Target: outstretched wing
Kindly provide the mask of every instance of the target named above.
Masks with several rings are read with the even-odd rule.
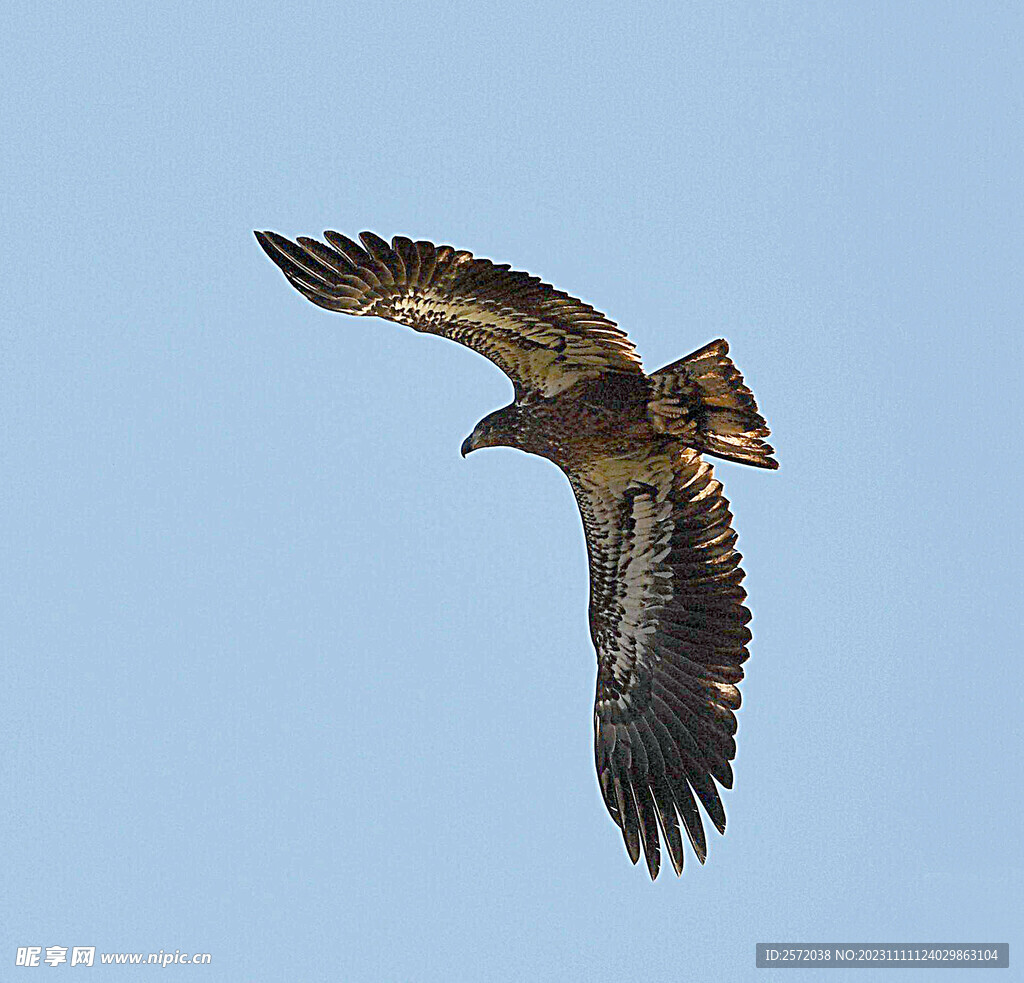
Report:
[[[320,307],[351,314],[377,316],[465,344],[495,362],[513,381],[518,396],[534,392],[547,396],[556,395],[580,379],[608,372],[641,373],[640,361],[626,335],[601,313],[532,276],[449,247],[395,236],[390,245],[369,231],[361,234],[362,246],[330,230],[324,234],[330,246],[303,236],[295,243],[273,232],[255,232],[260,244],[297,290]]]
[[[652,879],[660,869],[659,827],[677,875],[684,865],[679,818],[701,863],[706,857],[706,843],[697,799],[720,832],[725,832],[725,815],[715,782],[731,788],[739,691],[750,636],[745,594],[728,504],[710,467],[692,448],[653,446],[628,457],[605,460],[569,474],[584,522],[590,565],[590,624],[599,662],[595,711],[595,757],[601,791],[610,814],[621,829],[630,858],[636,864],[642,844]]]

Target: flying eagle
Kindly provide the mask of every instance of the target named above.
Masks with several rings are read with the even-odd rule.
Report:
[[[680,819],[697,858],[704,863],[707,847],[697,800],[722,834],[726,820],[717,785],[731,789],[739,689],[751,634],[729,505],[703,454],[773,470],[778,466],[763,438],[770,432],[721,339],[648,375],[627,336],[600,312],[532,276],[452,248],[396,236],[390,244],[368,231],[360,235],[362,245],[333,231],[324,233],[327,244],[305,236],[293,241],[268,230],[255,233],[261,246],[301,295],[327,310],[383,318],[464,344],[495,362],[514,383],[514,402],[484,417],[462,445],[462,455],[486,446],[511,446],[549,459],[567,475],[582,515],[590,567],[590,627],[598,662],[594,719],[596,767],[602,796],[635,865],[642,846],[652,879],[661,866],[659,830],[677,875],[684,864]]]

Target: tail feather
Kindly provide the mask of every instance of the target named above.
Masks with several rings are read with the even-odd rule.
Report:
[[[762,439],[771,433],[759,412],[752,392],[744,385],[742,376],[728,356],[728,343],[720,338],[691,354],[656,371],[649,376],[652,391],[648,406],[649,419],[660,432],[677,436],[702,452],[733,461],[771,469],[777,468],[773,448]]]

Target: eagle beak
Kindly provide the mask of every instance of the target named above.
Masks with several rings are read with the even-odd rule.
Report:
[[[464,458],[472,451],[476,448],[473,442],[473,436],[472,434],[463,441],[461,448],[461,456]]]

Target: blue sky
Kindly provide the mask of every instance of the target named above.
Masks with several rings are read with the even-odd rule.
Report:
[[[0,646],[3,650],[0,960],[13,980],[75,970],[13,968],[17,946],[95,945],[98,951],[209,951],[203,980],[744,980],[776,975],[753,969],[756,941],[1021,942],[1021,473],[1022,13],[1015,3],[703,4],[297,4],[63,5],[14,2],[4,15],[8,47],[0,72],[4,324],[0,339]],[[291,290],[255,244],[253,227],[295,235],[370,230],[446,242],[534,273],[603,309],[630,333],[650,370],[724,335],[773,429],[780,472],[719,466],[736,517],[754,620],[728,832],[678,880],[632,867],[600,800],[592,760],[593,655],[586,623],[586,556],[570,488],[551,464],[505,449],[459,458],[460,441],[512,392],[502,373],[470,351],[384,323],[321,313]],[[131,978],[129,969],[92,967],[89,978]]]

